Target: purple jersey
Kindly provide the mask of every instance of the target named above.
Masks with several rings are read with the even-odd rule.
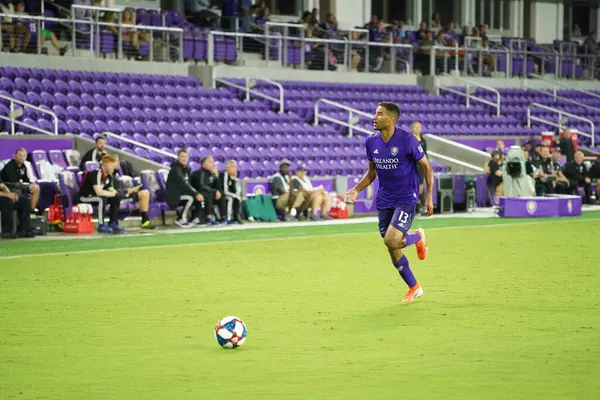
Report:
[[[417,162],[426,155],[419,142],[414,135],[397,128],[388,143],[383,141],[380,132],[366,139],[366,152],[368,160],[375,163],[376,170],[379,181],[379,188],[376,197],[376,204],[378,210],[393,208],[402,205],[414,204],[418,202],[419,175],[417,169]]]

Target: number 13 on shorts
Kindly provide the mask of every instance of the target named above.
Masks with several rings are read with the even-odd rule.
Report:
[[[403,211],[400,211],[399,217],[398,218],[398,222],[403,223],[401,224],[406,224],[408,221],[410,217],[410,214]]]

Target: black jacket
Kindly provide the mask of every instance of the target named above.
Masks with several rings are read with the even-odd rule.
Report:
[[[583,163],[582,164],[578,164],[574,161],[569,162],[565,165],[563,173],[568,180],[572,182],[575,182],[582,185],[586,177],[589,177],[589,172]]]
[[[189,167],[183,165],[176,161],[171,166],[171,168],[167,178],[166,186],[167,196],[167,202],[172,205],[177,205],[180,201],[180,197],[184,195],[189,195],[195,197],[198,192],[190,185],[190,180],[191,171]]]
[[[79,170],[85,170],[85,163],[91,161],[95,161],[99,163],[101,163],[102,159],[103,156],[107,154],[105,150],[102,154],[98,152],[95,147],[94,148],[85,153],[81,160],[79,168],[81,169]]]
[[[570,162],[574,160],[574,157],[575,151],[573,143],[571,139],[561,138],[559,141],[558,145],[560,149],[562,154],[566,157],[567,161]]]
[[[6,164],[0,173],[0,176],[8,188],[14,188],[18,187],[23,183],[30,183],[30,177],[29,179],[27,168],[25,164],[19,166],[14,159]]]
[[[192,174],[190,178],[190,182],[193,188],[205,196],[210,196],[214,195],[216,191],[220,189],[220,181],[218,176],[215,176],[215,174],[203,168],[201,168]]]
[[[231,178],[225,170],[224,172],[220,173],[219,177],[222,191],[225,196],[235,198],[241,201],[242,192],[240,182],[238,178]]]

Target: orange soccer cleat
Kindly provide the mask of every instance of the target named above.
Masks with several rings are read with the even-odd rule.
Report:
[[[420,236],[420,240],[415,244],[417,252],[418,258],[421,260],[425,260],[427,256],[428,252],[428,248],[425,235],[424,229],[420,228],[416,230],[416,233]]]
[[[408,290],[405,296],[402,301],[403,302],[412,302],[423,295],[423,290],[418,283],[417,284]]]

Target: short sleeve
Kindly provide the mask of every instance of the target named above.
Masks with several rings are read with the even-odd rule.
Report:
[[[411,135],[410,138],[410,147],[412,156],[416,162],[422,159],[425,155],[424,149],[423,148],[417,138],[413,135]]]
[[[367,139],[365,142],[365,148],[366,154],[368,161],[372,162],[373,160],[373,159],[369,144],[369,140]]]

